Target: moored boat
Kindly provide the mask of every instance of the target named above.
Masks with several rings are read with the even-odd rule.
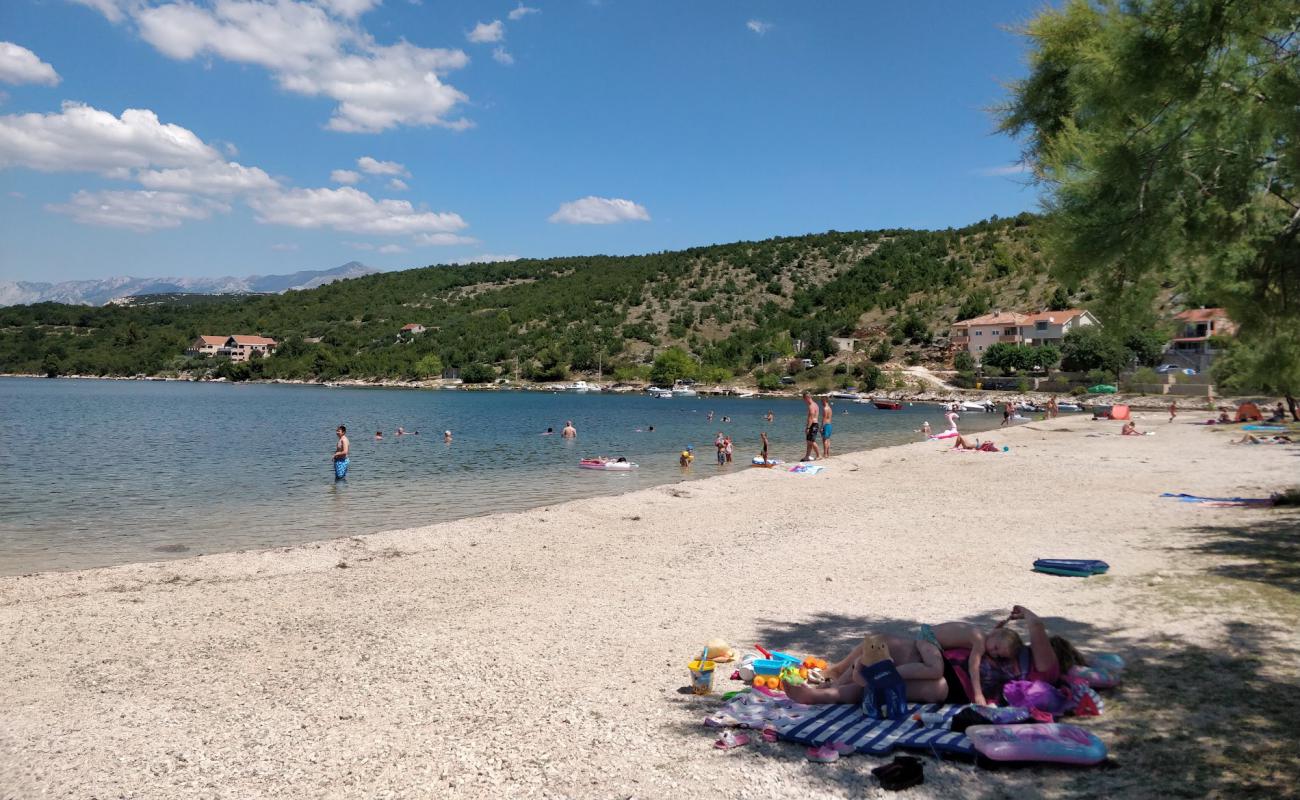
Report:
[[[873,404],[877,409],[886,410],[902,410],[903,405],[900,401],[888,400],[874,400]]]
[[[671,398],[673,394],[672,390],[659,387],[651,386],[646,389],[647,393],[654,397],[663,398]]]

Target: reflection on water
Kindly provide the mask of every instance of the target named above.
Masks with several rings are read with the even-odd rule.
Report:
[[[521,509],[747,468],[762,430],[769,432],[772,457],[794,462],[803,454],[803,406],[799,400],[692,398],[657,399],[640,395],[446,392],[289,386],[62,380],[0,379],[0,573],[86,567],[287,544],[420,525],[480,514]],[[916,405],[893,413],[843,402],[835,407],[835,452],[914,440],[922,419],[941,430],[943,414],[936,405]],[[347,481],[334,482],[331,459],[339,423],[347,424],[353,453]],[[625,456],[641,468],[618,474],[576,468],[581,456]],[[734,438],[735,464],[717,466],[712,441],[719,430]],[[963,418],[963,429],[978,430],[997,425],[998,416],[975,413]],[[693,444],[697,458],[692,467],[679,467],[678,453]],[[575,442],[558,433],[570,418],[580,432]],[[453,430],[453,442],[444,444],[442,431]],[[419,435],[395,436],[398,426]]]

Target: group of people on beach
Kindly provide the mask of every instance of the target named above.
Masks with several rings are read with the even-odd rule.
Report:
[[[1086,660],[1072,644],[1060,636],[1050,635],[1042,619],[1024,606],[1015,605],[1007,617],[987,631],[969,623],[953,622],[921,626],[914,636],[871,635],[838,662],[828,666],[825,683],[785,687],[790,700],[805,704],[860,704],[865,689],[864,670],[877,660],[883,643],[906,687],[906,695],[909,702],[994,705],[1002,698],[1003,687],[1015,680],[1041,681],[1055,686],[1075,666],[1086,666]],[[1024,623],[1029,642],[1009,626],[1014,620]]]

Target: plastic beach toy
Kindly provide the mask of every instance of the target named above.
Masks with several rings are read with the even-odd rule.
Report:
[[[1109,565],[1104,561],[1093,559],[1037,559],[1033,566],[1034,571],[1049,574],[1074,577],[1088,577],[1092,575],[1102,574],[1108,571]]]
[[[981,755],[995,761],[1049,762],[1086,765],[1099,763],[1107,757],[1106,745],[1095,735],[1081,727],[1065,724],[1050,723],[1029,725],[979,725],[968,727],[965,732]]]

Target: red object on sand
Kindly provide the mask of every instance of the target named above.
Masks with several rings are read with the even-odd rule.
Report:
[[[771,659],[772,657],[771,653],[764,648],[760,644],[755,643],[754,647],[767,659]]]

